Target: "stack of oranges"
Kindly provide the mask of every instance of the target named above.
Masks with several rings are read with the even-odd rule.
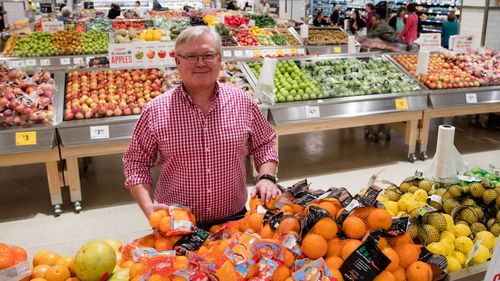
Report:
[[[26,261],[27,257],[27,255],[26,251],[22,248],[17,246],[12,245],[8,245],[4,243],[0,243],[0,270],[6,269],[14,266],[22,262]]]
[[[74,257],[70,256],[61,256],[58,252],[44,250],[39,252],[34,256],[32,266],[32,270],[31,281],[78,281],[77,277],[71,277],[76,275],[74,269]]]

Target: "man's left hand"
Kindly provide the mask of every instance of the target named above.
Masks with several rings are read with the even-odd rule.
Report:
[[[255,186],[251,193],[251,197],[255,197],[258,193],[260,195],[261,201],[263,204],[270,201],[270,200],[278,197],[282,194],[280,189],[271,181],[266,179],[261,179]]]

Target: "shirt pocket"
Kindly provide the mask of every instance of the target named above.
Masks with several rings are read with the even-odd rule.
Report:
[[[227,152],[234,151],[241,155],[242,154],[246,153],[247,149],[248,142],[250,135],[250,129],[248,125],[242,122],[229,122],[222,125],[219,130],[218,135],[219,143],[223,153],[225,151]]]

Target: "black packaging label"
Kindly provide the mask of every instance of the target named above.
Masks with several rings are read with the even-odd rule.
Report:
[[[184,236],[176,242],[173,248],[176,252],[177,255],[184,255],[189,251],[195,251],[199,249],[208,237],[208,233],[201,229],[198,229],[195,233],[188,235]]]

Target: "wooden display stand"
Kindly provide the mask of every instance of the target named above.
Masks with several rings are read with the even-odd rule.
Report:
[[[322,131],[327,130],[339,129],[374,125],[401,122],[406,122],[405,138],[405,142],[408,146],[408,159],[412,162],[416,160],[415,154],[415,150],[419,132],[418,127],[418,123],[422,116],[422,111],[406,111],[402,112],[395,112],[383,114],[379,114],[335,119],[326,121],[308,122],[293,124],[280,125],[274,126],[278,136]]]
[[[0,167],[14,166],[21,165],[32,164],[45,163],[51,204],[54,206],[55,215],[59,215],[62,211],[61,207],[62,201],[61,189],[64,185],[63,179],[58,167],[58,161],[60,160],[59,149],[56,145],[54,148],[44,151],[24,152],[20,153],[4,154],[0,155]]]
[[[429,108],[423,111],[422,126],[420,134],[420,158],[424,161],[428,157],[426,153],[429,135],[430,125],[430,120],[434,118],[451,117],[457,116],[479,114],[496,112],[500,111],[500,103],[489,103],[487,104],[481,104],[475,105],[467,104],[463,106],[448,107],[442,108]]]

